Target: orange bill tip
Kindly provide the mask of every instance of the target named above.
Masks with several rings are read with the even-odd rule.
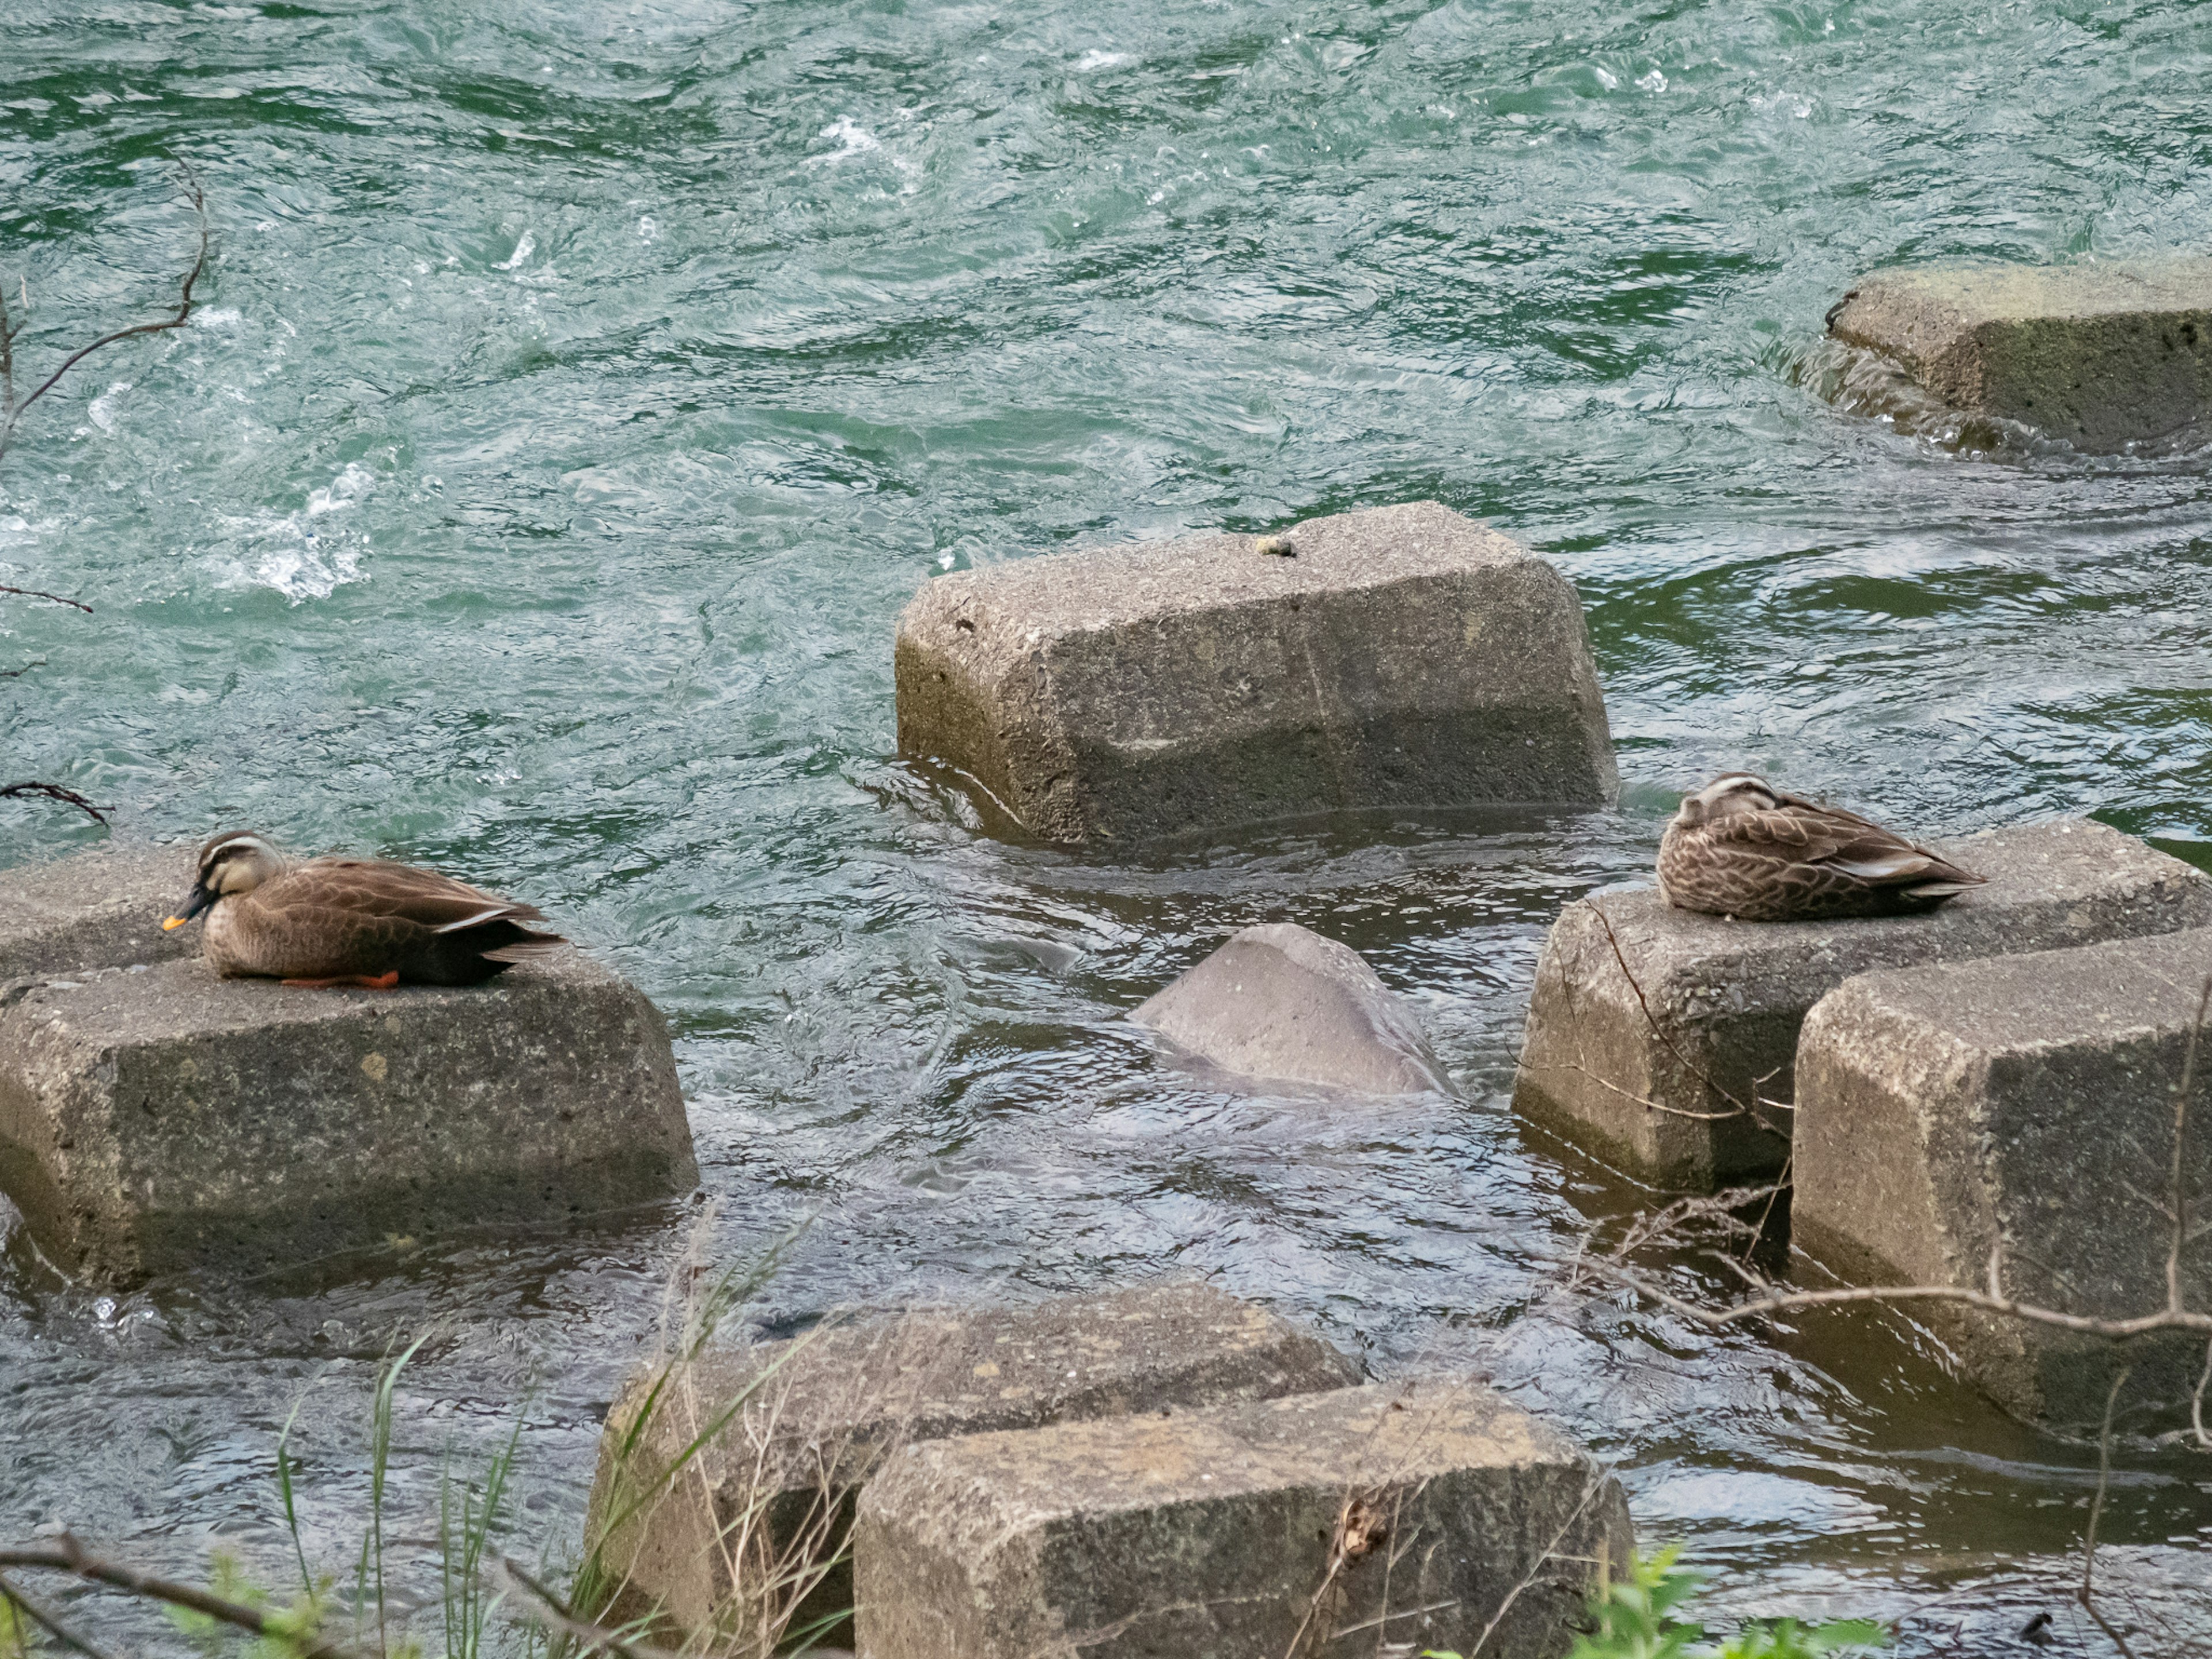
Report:
[[[186,924],[190,918],[180,916],[171,916],[162,921],[161,926],[164,931],[172,931]]]

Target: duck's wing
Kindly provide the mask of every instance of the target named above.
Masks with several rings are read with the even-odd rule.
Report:
[[[1985,880],[1858,814],[1784,795],[1778,810],[1731,814],[1711,824],[1716,839],[1735,843],[1744,850],[1815,868],[1870,887],[1899,889],[1917,899],[1948,896]]]
[[[328,859],[311,861],[288,873],[269,897],[284,908],[307,908],[404,922],[434,934],[459,933],[500,921],[518,925],[547,920],[534,906],[504,899],[435,872],[382,860]]]

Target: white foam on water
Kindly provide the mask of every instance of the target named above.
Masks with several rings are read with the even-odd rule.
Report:
[[[189,320],[191,325],[204,327],[230,327],[238,325],[242,320],[242,311],[234,307],[203,307],[193,312]]]
[[[872,133],[847,117],[841,117],[835,122],[821,129],[817,136],[824,139],[836,138],[841,145],[837,150],[807,159],[810,165],[834,163],[881,149],[880,141]]]
[[[226,527],[252,550],[246,557],[225,562],[220,567],[226,586],[261,586],[275,589],[295,603],[328,597],[339,586],[364,579],[356,541],[365,547],[368,538],[349,532],[331,516],[350,510],[374,490],[376,476],[358,462],[349,463],[327,486],[310,490],[305,506],[283,516],[268,513],[225,520]]]
[[[1595,67],[1594,73],[1601,88],[1608,91],[1617,88],[1620,84],[1619,78],[1602,67]]]
[[[131,389],[132,382],[118,380],[110,384],[106,392],[94,398],[88,406],[88,416],[93,424],[103,433],[112,434],[118,429],[115,414],[116,405],[121,395]]]
[[[536,244],[533,232],[526,229],[508,259],[495,264],[493,269],[511,272],[520,268],[535,252]]]
[[[1656,68],[1646,75],[1638,78],[1635,83],[1638,88],[1650,93],[1664,93],[1668,85],[1667,78],[1661,70]]]
[[[657,240],[661,234],[656,220],[650,216],[642,216],[638,222],[637,231],[641,241],[648,245]]]
[[[1092,49],[1085,52],[1073,66],[1076,73],[1084,73],[1122,65],[1132,61],[1129,54],[1115,52]]]

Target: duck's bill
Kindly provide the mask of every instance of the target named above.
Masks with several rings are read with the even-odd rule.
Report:
[[[212,905],[215,896],[202,886],[196,885],[178,913],[165,919],[161,924],[164,932],[172,931],[185,925]]]

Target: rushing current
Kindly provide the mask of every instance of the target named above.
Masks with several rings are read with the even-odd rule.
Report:
[[[539,904],[668,1012],[704,1170],[704,1200],[574,1236],[422,1242],[283,1279],[174,1281],[118,1298],[68,1284],[15,1231],[0,1261],[0,1544],[66,1527],[139,1564],[200,1576],[220,1543],[274,1583],[288,1563],[272,1459],[290,1415],[307,1550],[343,1566],[367,1523],[368,1394],[393,1345],[425,1339],[401,1382],[386,1528],[400,1565],[434,1532],[439,1483],[521,1429],[515,1553],[574,1559],[603,1407],[655,1330],[679,1251],[727,1261],[809,1224],[746,1322],[784,1332],[841,1304],[1006,1303],[1169,1274],[1200,1277],[1317,1325],[1381,1373],[1439,1363],[1477,1370],[1618,1464],[1646,1543],[1678,1540],[1718,1576],[1706,1609],[1893,1619],[1905,1654],[2002,1653],[2038,1612],[2054,1652],[2109,1651],[2072,1601],[2097,1448],[2017,1427],[1978,1398],[1904,1319],[1833,1316],[1717,1335],[1625,1299],[1559,1296],[1558,1259],[1646,1196],[1510,1113],[1510,1069],[1542,932],[1565,901],[1644,874],[1678,793],[1738,766],[1931,835],[2085,812],[2187,854],[2212,841],[2212,460],[2185,446],[2097,459],[2020,436],[1984,447],[1816,397],[1823,313],[1863,270],[1948,256],[2075,260],[2212,246],[2212,12],[2140,0],[1800,4],[897,1],[9,1],[0,32],[0,261],[21,386],[98,331],[164,314],[196,237],[173,157],[203,181],[215,250],[188,327],[102,349],[30,410],[0,465],[0,583],[81,596],[94,611],[0,601],[0,770],[73,786],[157,839],[252,825],[291,845],[423,860]],[[1557,562],[1584,599],[1626,788],[1618,811],[1508,823],[1388,822],[1253,833],[1144,859],[994,840],[954,787],[896,757],[890,646],[901,606],[936,574],[1037,554],[1425,498],[1491,520]],[[1416,1003],[1466,1102],[1341,1108],[1220,1088],[1165,1063],[1127,1012],[1238,926],[1285,919],[1347,940]],[[2116,1615],[2174,1650],[2212,1642],[2212,1460],[2123,1422],[2097,1569]],[[58,805],[0,803],[0,866],[66,854],[104,833]]]

